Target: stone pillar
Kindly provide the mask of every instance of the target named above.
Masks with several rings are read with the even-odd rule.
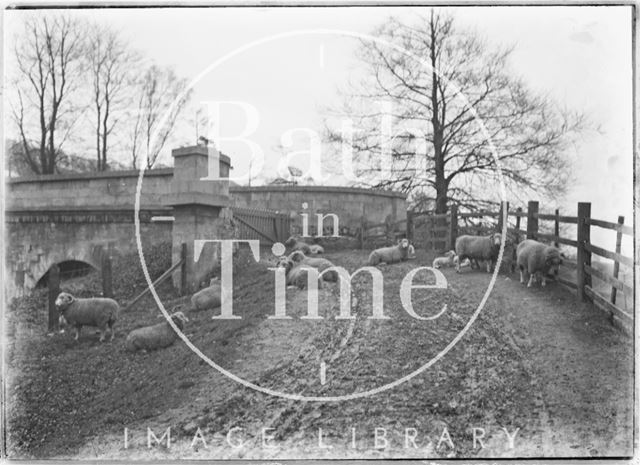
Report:
[[[214,177],[229,178],[230,161],[228,157],[219,153],[214,147],[200,146],[192,146],[175,149],[171,152],[174,159],[174,170],[169,203],[173,208],[172,263],[177,263],[182,257],[182,244],[186,243],[186,289],[182,289],[181,274],[179,268],[172,276],[174,286],[183,294],[191,293],[199,289],[201,282],[208,282],[209,278],[220,265],[219,247],[214,244],[206,244],[198,261],[194,262],[194,240],[208,240],[228,238],[228,225],[230,221],[228,179],[212,180],[200,180],[209,176]],[[209,157],[212,157],[212,166],[216,165],[215,160],[218,160],[219,173],[208,173]]]

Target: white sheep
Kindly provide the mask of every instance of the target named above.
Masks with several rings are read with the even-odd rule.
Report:
[[[302,251],[306,255],[311,254],[311,247],[306,243],[302,241],[297,237],[291,235],[284,243],[285,247],[286,247],[292,251],[298,251],[296,250]]]
[[[104,341],[107,329],[110,331],[110,340],[114,340],[115,332],[113,327],[117,319],[120,307],[115,300],[108,298],[77,298],[70,294],[65,292],[61,292],[56,299],[55,304],[59,312],[59,321],[62,326],[72,326],[76,329],[75,340],[78,340],[82,326],[90,326],[97,327],[100,331],[100,342]]]
[[[368,265],[375,266],[381,263],[389,264],[403,261],[408,259],[409,249],[410,245],[408,239],[402,238],[397,245],[389,247],[380,248],[371,252],[368,259]]]
[[[529,273],[529,279],[527,287],[531,287],[535,276],[537,275],[542,279],[541,284],[544,288],[546,284],[546,274],[553,272],[557,276],[559,267],[562,263],[562,255],[558,249],[552,246],[548,246],[535,240],[527,239],[518,244],[516,251],[517,257],[517,265],[520,271],[520,282],[524,284],[524,277],[525,273]]]
[[[460,263],[464,260],[468,258],[471,262],[481,260],[486,262],[487,272],[491,272],[498,256],[501,243],[501,236],[498,232],[487,236],[478,236],[464,235],[457,238],[455,245],[455,251],[459,259],[456,265],[456,271],[460,272]]]
[[[202,310],[213,309],[221,306],[221,281],[217,278],[212,278],[209,286],[195,293],[191,298],[191,305],[193,310]]]
[[[297,262],[288,257],[282,257],[278,260],[277,267],[280,268],[284,268],[286,275],[286,282],[287,286],[300,288],[301,289],[306,289],[308,282],[308,271],[304,268],[312,268],[308,266]],[[322,288],[323,278],[324,277],[318,276],[318,288]],[[293,253],[302,253],[298,251]]]
[[[444,254],[444,256],[435,258],[433,261],[432,266],[433,268],[437,268],[453,266],[455,265],[456,253],[452,249]]]
[[[155,325],[139,328],[132,331],[128,334],[125,343],[125,348],[129,351],[134,352],[138,350],[142,350],[146,351],[159,349],[167,347],[173,344],[179,337],[167,320],[163,322]],[[181,312],[176,312],[170,316],[174,323],[181,331],[188,320],[186,316]]]
[[[308,257],[300,251],[295,251],[287,257],[296,264],[316,268],[320,273],[335,266],[332,262],[327,259],[318,257]],[[330,270],[322,275],[324,281],[337,282],[339,278],[337,271],[333,270]]]
[[[321,245],[317,244],[311,244],[313,245],[309,245],[310,253],[312,255],[320,254],[324,254],[324,249]]]

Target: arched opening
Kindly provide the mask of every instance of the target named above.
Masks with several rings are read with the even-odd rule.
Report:
[[[96,270],[93,266],[86,262],[77,260],[67,260],[57,264],[60,270],[60,280],[65,281],[70,279],[88,275]],[[35,288],[42,288],[47,287],[50,270],[48,270],[38,281]]]

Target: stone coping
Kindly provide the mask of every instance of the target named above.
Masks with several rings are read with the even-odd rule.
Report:
[[[310,186],[288,185],[284,186],[272,185],[266,186],[230,186],[229,189],[230,194],[234,192],[311,192],[344,193],[352,193],[401,198],[406,200],[406,195],[400,192],[369,188],[342,186]]]
[[[14,184],[38,182],[59,182],[77,180],[107,179],[118,178],[126,178],[139,177],[140,170],[121,170],[119,171],[91,172],[85,173],[70,173],[60,174],[38,175],[28,176],[16,178],[6,178],[7,184]],[[145,170],[144,177],[160,176],[173,176],[174,168],[157,169]]]

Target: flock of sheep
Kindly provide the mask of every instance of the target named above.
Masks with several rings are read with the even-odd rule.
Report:
[[[497,261],[502,240],[501,234],[495,233],[487,236],[478,236],[464,235],[457,238],[454,250],[447,252],[444,256],[435,258],[431,267],[438,268],[453,265],[458,273],[462,267],[480,268],[479,262],[483,261],[486,265],[487,272],[492,272]],[[530,287],[535,280],[540,281],[543,288],[546,284],[546,275],[551,274],[557,275],[564,256],[556,247],[546,245],[530,238],[519,242],[514,252],[514,258],[520,273],[520,282],[524,284],[525,276],[529,277],[526,287]]]
[[[59,312],[61,326],[75,327],[77,340],[83,326],[98,327],[100,334],[100,342],[104,341],[108,330],[112,341],[114,337],[114,327],[120,308],[115,300],[108,298],[77,298],[66,292],[61,292],[55,302]],[[339,279],[338,272],[330,268],[335,266],[329,259],[316,256],[324,253],[322,246],[305,242],[298,237],[291,237],[284,243],[290,254],[280,257],[276,266],[285,270],[287,286],[306,288],[308,278],[305,268],[316,268],[320,274],[317,287],[322,287],[322,281],[335,282]],[[487,236],[475,236],[465,235],[457,238],[454,251],[450,251],[433,261],[432,267],[455,266],[457,273],[463,267],[480,268],[479,262],[485,262],[487,272],[491,272],[496,264],[502,239],[500,234],[495,233]],[[525,240],[519,243],[515,251],[516,262],[520,272],[520,282],[525,283],[525,275],[529,277],[527,286],[531,287],[535,279],[540,280],[542,287],[546,285],[546,275],[552,272],[557,275],[563,256],[557,248],[532,240]],[[179,338],[168,321],[136,329],[129,333],[125,342],[125,348],[130,351],[162,349],[171,345]],[[371,252],[367,262],[368,266],[398,263],[415,257],[415,249],[407,239],[401,239],[395,246],[379,248]],[[213,309],[221,305],[221,282],[215,277],[207,287],[195,293],[191,298],[192,310]],[[173,322],[181,331],[188,319],[181,311],[170,315]]]

